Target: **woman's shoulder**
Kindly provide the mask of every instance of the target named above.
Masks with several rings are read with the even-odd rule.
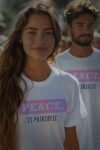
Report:
[[[63,79],[61,80],[65,80],[66,83],[66,81],[69,82],[75,82],[79,84],[77,79],[75,78],[77,77],[75,77],[71,74],[62,70],[55,67],[52,67],[53,72],[54,72],[57,77]]]

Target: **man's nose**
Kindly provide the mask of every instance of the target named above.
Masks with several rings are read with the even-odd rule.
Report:
[[[84,27],[84,32],[88,34],[89,33],[91,33],[91,29],[88,25]]]

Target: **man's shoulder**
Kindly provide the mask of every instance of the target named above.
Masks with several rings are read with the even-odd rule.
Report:
[[[92,47],[94,52],[98,54],[99,56],[100,54],[100,50],[94,47]]]
[[[96,57],[96,58],[100,58],[100,50],[99,50],[95,48],[93,48],[94,53]]]

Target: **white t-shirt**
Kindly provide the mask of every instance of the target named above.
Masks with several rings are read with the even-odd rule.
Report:
[[[18,146],[18,150],[64,150],[64,149],[63,145],[65,136],[64,131],[64,127],[69,127],[76,126],[80,121],[81,116],[80,113],[80,95],[79,86],[77,80],[72,76],[67,73],[61,71],[57,69],[53,69],[49,77],[44,81],[40,82],[36,82],[32,81],[24,75],[22,75],[22,76],[26,82],[28,87],[22,103],[20,106],[19,111],[19,121],[17,129],[18,137],[19,141]]]
[[[79,58],[71,55],[69,51],[71,50],[68,50],[62,53],[57,56],[55,65],[59,68],[74,75],[78,80],[80,84],[81,94],[87,110],[88,114],[88,115],[80,124],[77,129],[80,143],[81,150],[100,150],[100,53],[98,50],[94,49],[94,51],[90,56],[83,58]]]

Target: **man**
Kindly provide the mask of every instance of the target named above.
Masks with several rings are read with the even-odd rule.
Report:
[[[79,1],[78,0],[70,3],[65,10],[65,16],[68,26],[72,41],[72,43],[71,48],[70,48],[57,56],[56,61],[56,67],[58,67],[63,70],[68,72],[76,76],[80,83],[80,87],[82,96],[88,113],[88,116],[84,119],[82,121],[78,126],[77,129],[78,136],[80,144],[80,150],[100,150],[100,52],[92,48],[91,45],[93,38],[94,27],[98,13],[98,10],[94,7],[92,3],[88,1],[87,2]]]

